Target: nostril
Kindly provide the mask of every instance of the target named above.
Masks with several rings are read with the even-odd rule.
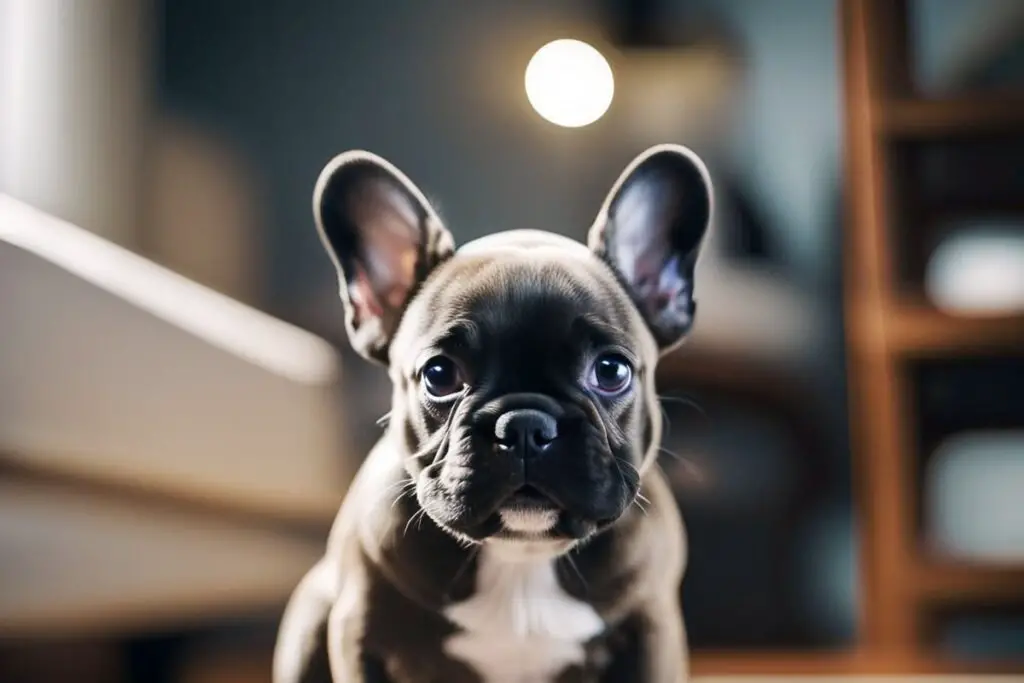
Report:
[[[549,435],[549,433],[542,430],[534,430],[530,435],[530,444],[534,449],[541,450],[550,445],[555,439],[557,435]]]
[[[495,443],[496,447],[500,450],[506,451],[513,450],[516,446],[516,441],[512,439],[496,439]]]

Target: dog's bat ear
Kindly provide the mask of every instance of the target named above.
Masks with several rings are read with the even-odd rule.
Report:
[[[421,191],[400,171],[384,159],[364,151],[350,151],[335,157],[322,171],[316,184],[313,201],[314,216],[321,239],[337,270],[349,337],[355,350],[372,361],[387,364],[389,345],[408,302],[430,271],[454,252],[453,239]]]
[[[637,305],[663,353],[674,348],[690,330],[695,316],[694,281],[695,265],[712,216],[713,192],[709,174],[702,160],[689,149],[678,145],[657,145],[641,154],[624,170],[608,195],[588,236],[589,248],[613,268]]]

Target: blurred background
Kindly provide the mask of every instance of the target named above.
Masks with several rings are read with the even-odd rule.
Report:
[[[688,524],[692,559],[681,596],[698,674],[811,674],[1024,671],[1024,78],[1024,4],[1017,0],[651,0],[473,1],[0,0],[0,681],[266,682],[277,621],[290,590],[318,556],[349,479],[379,432],[390,394],[385,374],[355,358],[346,344],[334,272],[315,235],[309,202],[317,173],[334,154],[349,148],[370,149],[397,164],[433,198],[460,243],[501,229],[540,228],[582,239],[619,170],[651,143],[681,142],[706,158],[717,184],[718,217],[697,276],[701,315],[691,342],[663,362],[658,380],[669,427],[662,460]]]

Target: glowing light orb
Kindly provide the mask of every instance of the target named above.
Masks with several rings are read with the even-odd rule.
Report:
[[[592,124],[603,116],[610,106],[614,95],[614,77],[609,63],[599,51],[587,43],[572,39],[559,39],[544,45],[533,55],[525,70],[525,87],[528,100],[540,116],[552,123],[563,127],[576,128]]]

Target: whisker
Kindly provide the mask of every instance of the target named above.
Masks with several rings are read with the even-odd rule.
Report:
[[[398,503],[411,494],[415,494],[415,481],[411,476],[395,482],[391,483],[378,493],[376,499],[372,504],[372,509],[376,509],[381,503],[386,503],[386,499],[392,494],[396,494],[390,504],[390,508],[393,510]],[[383,543],[384,538],[388,531],[386,527],[381,529],[381,537],[378,542]]]
[[[694,399],[686,396],[674,395],[659,395],[657,396],[662,403],[669,402],[673,402],[692,408],[704,419],[708,419],[708,415],[705,409]]]
[[[684,462],[689,460],[686,457],[678,453],[663,446],[659,446],[657,450],[661,453],[667,455],[676,460]]]
[[[612,458],[615,465],[615,469],[618,475],[623,486],[628,490],[629,487],[625,479],[625,476],[618,458]]]
[[[472,562],[480,552],[482,545],[471,541],[471,539],[461,539],[469,542],[470,551],[449,582],[445,590],[446,599],[451,600],[451,590],[462,577]]]
[[[390,423],[391,417],[391,411],[388,411],[375,421],[378,427],[382,427],[386,426]]]
[[[559,558],[565,560],[579,579],[585,591],[589,593],[589,584],[586,580],[575,561],[570,554],[564,554]]]
[[[624,464],[631,470],[636,480],[637,486],[637,496],[644,497],[640,489],[641,483],[643,479],[643,474],[639,468],[631,462],[627,461],[620,461],[619,464]],[[651,502],[645,498],[644,499],[647,503]]]
[[[630,468],[636,477],[639,482],[641,478],[641,474],[639,469],[632,463],[626,460],[616,460],[616,464],[621,465],[625,465]]]
[[[650,501],[639,491],[639,483],[641,480],[640,472],[632,463],[626,462],[624,463],[632,469],[636,477],[637,486],[637,490],[634,496],[631,504],[637,506],[646,517],[648,513],[641,500],[646,501],[649,505]],[[629,488],[625,480],[625,475],[621,466],[622,462],[615,458],[616,470],[624,487]]]
[[[435,438],[430,440],[429,440],[419,449],[406,458],[406,462],[409,462],[421,459],[429,455],[436,450],[439,444],[434,442],[440,441],[440,438]]]
[[[426,515],[426,511],[425,508],[420,508],[417,512],[412,515],[408,520],[403,531],[403,537],[407,535],[410,527],[415,520],[417,523],[417,529],[422,528],[418,525],[422,521],[422,517]]]
[[[474,548],[478,550],[482,543],[467,536],[456,536],[456,540],[463,548],[467,549]]]
[[[415,481],[410,478],[409,484],[405,487],[403,489],[391,504],[391,509],[394,509],[397,504],[405,497],[415,493]]]
[[[684,469],[687,475],[692,477],[697,481],[701,483],[705,481],[704,475],[699,465],[692,459],[663,447],[658,447],[659,452],[663,453],[675,459],[678,464]]]
[[[393,494],[398,494],[398,498],[391,505],[405,495],[404,491],[408,487],[414,486],[415,482],[410,478],[406,478],[401,480],[391,483],[378,493],[376,498],[372,503],[372,507],[376,507]]]
[[[423,510],[419,510],[410,516],[403,530],[403,537],[407,535],[409,528],[416,516]]]
[[[664,428],[662,436],[662,439],[668,438],[671,433],[671,420],[669,415],[664,406],[663,402],[659,399],[658,405],[664,424]]]

